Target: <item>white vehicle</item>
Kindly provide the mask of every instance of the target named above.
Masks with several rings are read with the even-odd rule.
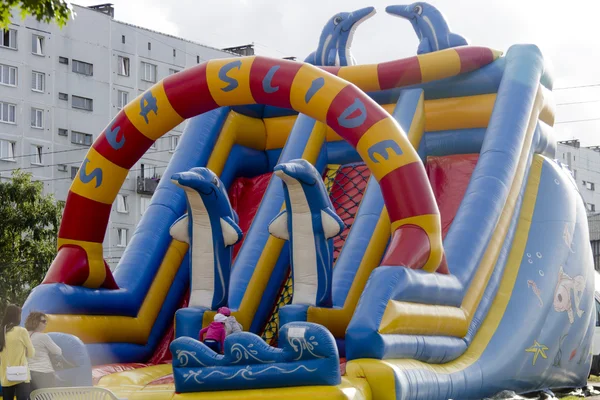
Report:
[[[592,347],[592,352],[593,356],[590,374],[595,375],[600,375],[600,290],[600,273],[597,271],[595,271],[595,295],[596,323],[593,340]]]

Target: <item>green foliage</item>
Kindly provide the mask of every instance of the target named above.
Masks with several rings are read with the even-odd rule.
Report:
[[[43,195],[43,182],[31,181],[31,174],[15,171],[11,179],[0,180],[0,310],[4,309],[7,303],[22,305],[32,288],[40,284],[56,254],[57,238],[64,202],[57,202],[52,195]]]
[[[21,10],[20,15],[22,19],[29,15],[33,16],[38,21],[48,23],[55,22],[61,28],[65,25],[72,14],[69,3],[65,0],[0,0],[0,28],[7,28],[12,17],[11,10],[17,7]]]

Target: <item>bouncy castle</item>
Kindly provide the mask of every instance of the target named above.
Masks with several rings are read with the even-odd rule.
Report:
[[[474,45],[450,29],[442,14],[428,3],[389,6],[381,18],[400,17],[411,23],[420,40],[415,56],[376,64],[356,64],[349,50],[357,26],[375,13],[374,7],[336,14],[325,25],[316,50],[301,62],[254,56],[212,60],[164,78],[121,110],[92,144],[69,191],[58,239],[58,252],[43,283],[33,290],[24,307],[24,314],[36,309],[49,314],[48,331],[75,335],[89,358],[94,384],[129,399],[480,399],[508,389],[520,393],[585,385],[590,370],[592,337],[595,325],[594,272],[585,208],[570,172],[555,159],[553,78],[538,47],[520,43],[502,51]],[[130,169],[157,139],[187,119],[183,136],[147,209],[113,274],[103,259],[103,242],[112,205]],[[244,330],[227,336],[219,354],[197,339],[200,330],[212,322],[219,307],[228,307]]]

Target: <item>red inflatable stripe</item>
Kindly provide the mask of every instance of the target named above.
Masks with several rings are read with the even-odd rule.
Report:
[[[290,101],[290,96],[292,83],[296,75],[303,64],[284,60],[275,60],[263,58],[256,58],[252,64],[250,74],[250,87],[252,95],[256,102],[260,104],[270,104],[274,106],[286,108],[292,108]]]
[[[438,208],[422,164],[418,161],[403,166],[392,171],[381,179],[380,184],[382,193],[391,221],[396,221],[415,216],[431,214],[439,214]]]
[[[386,62],[378,64],[377,68],[379,83],[381,90],[389,89],[398,87],[421,83],[422,78],[419,60],[416,56],[410,58]]]
[[[342,89],[333,100],[328,110],[326,119],[327,125],[348,141],[355,149],[361,137],[373,126],[373,125],[389,116],[379,105],[366,96],[358,89],[353,85],[349,85]],[[354,127],[354,124],[365,119],[360,125]],[[353,111],[347,115],[343,115],[349,111]]]
[[[490,64],[494,60],[494,56],[491,50],[483,48],[477,47],[457,47],[453,49],[458,53],[460,60],[461,66],[460,73],[470,72],[485,65]]]
[[[142,134],[131,122],[122,109],[105,129],[94,143],[92,147],[108,160],[121,167],[129,170],[145,153],[152,144],[152,140]],[[123,144],[116,150],[109,142],[106,135],[111,133],[117,131],[115,139],[118,142]]]
[[[219,106],[212,97],[209,89],[206,75],[207,63],[201,64],[165,78],[163,84],[166,95],[171,105],[180,116],[186,119],[213,110]]]
[[[67,198],[67,202],[70,206],[69,211],[64,213],[59,232],[59,238],[76,240],[99,243],[103,242],[112,206],[112,204],[105,204],[84,197],[70,191]]]

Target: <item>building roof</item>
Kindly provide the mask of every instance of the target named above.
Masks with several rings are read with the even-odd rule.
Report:
[[[580,147],[580,143],[579,139],[571,139],[573,140],[558,141],[558,145],[559,144],[567,145],[573,147],[578,148]]]
[[[240,55],[231,51],[218,48],[183,38],[176,36],[157,31],[132,24],[122,21],[116,19],[107,14],[89,7],[83,6],[76,4],[72,4],[73,6],[90,11],[95,12],[106,15],[107,18],[111,18],[113,21],[142,30],[169,37],[173,38],[193,44],[210,49],[219,51],[230,54],[234,56],[240,56]]]

